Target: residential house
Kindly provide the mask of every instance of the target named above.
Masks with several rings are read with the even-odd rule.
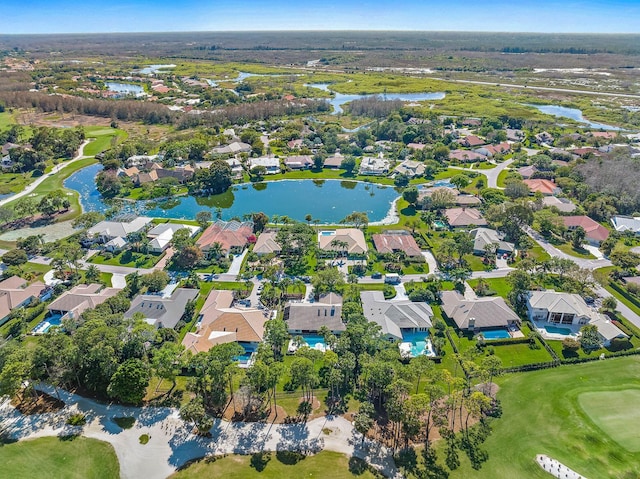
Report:
[[[427,145],[422,143],[408,143],[407,146],[407,148],[420,151],[424,149]]]
[[[510,143],[505,142],[497,144],[488,144],[474,150],[476,153],[480,153],[484,156],[491,157],[495,156],[497,154],[501,154],[508,153],[511,149]]]
[[[553,207],[557,208],[560,212],[564,213],[568,213],[572,212],[578,207],[567,198],[561,198],[553,196],[545,196],[542,200],[543,205],[546,207]]]
[[[374,234],[372,237],[373,242],[378,253],[385,254],[390,254],[398,252],[403,252],[409,257],[418,258],[422,258],[422,253],[413,236],[408,231],[402,230],[391,230],[381,234]]]
[[[405,160],[395,168],[394,171],[399,174],[403,174],[407,176],[412,178],[418,176],[422,176],[425,170],[425,166],[422,162],[411,160]]]
[[[224,161],[230,166],[232,174],[233,177],[237,179],[242,178],[244,171],[244,169],[241,162],[236,158],[231,158]]]
[[[129,168],[134,166],[139,167],[151,163],[158,161],[161,161],[163,157],[160,155],[134,155],[130,157],[125,161],[126,168]]]
[[[566,228],[569,230],[573,230],[579,227],[583,228],[586,234],[586,240],[592,245],[598,246],[602,242],[606,240],[610,234],[609,230],[592,219],[587,216],[582,215],[580,216],[563,216],[562,219]]]
[[[460,206],[476,206],[481,204],[481,200],[477,196],[462,193],[458,190],[454,188],[440,187],[431,187],[429,188],[421,188],[419,191],[419,199],[418,203],[420,204],[423,199],[427,197],[431,197],[437,190],[442,190],[450,192],[454,197],[453,204]]]
[[[460,208],[452,208],[445,210],[445,216],[449,225],[453,227],[482,226],[486,226],[487,223],[480,211],[474,208],[458,207]]]
[[[195,333],[187,333],[182,343],[186,349],[194,353],[205,352],[217,345],[233,342],[240,344],[245,349],[245,356],[240,359],[240,367],[248,367],[252,361],[248,358],[256,351],[259,344],[264,338],[265,324],[269,316],[259,309],[244,309],[231,307],[233,300],[233,295],[231,291],[220,291],[212,290],[206,300],[201,310]]]
[[[554,137],[549,133],[545,131],[535,135],[535,140],[538,144],[542,145],[547,144],[549,145],[553,143],[554,139]]]
[[[591,132],[590,135],[595,138],[607,140],[611,140],[615,139],[618,135],[618,133],[617,132],[609,131],[603,132],[605,131],[597,131],[595,132]]]
[[[579,295],[548,290],[550,291],[530,291],[527,298],[527,306],[529,318],[539,327],[544,327],[545,324],[569,326],[570,331],[575,331],[584,325],[591,324],[596,326],[601,340],[605,346],[609,346],[611,341],[617,338],[624,339],[629,337],[594,308],[589,307]]]
[[[514,244],[503,240],[503,236],[494,230],[486,228],[475,228],[469,232],[474,242],[473,253],[476,255],[484,255],[486,246],[492,244],[497,245],[496,254],[501,255],[506,254],[511,255],[515,252],[515,248]]]
[[[116,295],[120,290],[116,288],[106,288],[99,284],[79,284],[70,290],[65,292],[47,306],[47,310],[53,315],[60,316],[63,318],[78,318],[85,310],[94,308],[108,299]]]
[[[522,130],[516,129],[511,129],[507,128],[506,131],[507,140],[509,141],[516,142],[520,142],[525,139],[525,134]]]
[[[442,291],[440,294],[442,302],[442,310],[446,316],[455,322],[459,330],[472,332],[490,329],[514,327],[520,323],[520,319],[516,313],[508,306],[502,297],[484,297],[473,299],[467,299],[456,291]]]
[[[303,139],[295,139],[288,141],[287,145],[289,149],[298,149],[302,148],[303,144]]]
[[[363,157],[360,166],[359,173],[362,175],[383,175],[389,172],[390,165],[390,161],[380,156],[377,157]]]
[[[280,160],[275,157],[260,157],[258,158],[252,158],[248,160],[249,167],[250,171],[259,166],[263,166],[266,170],[266,174],[276,174],[280,173]]]
[[[260,256],[272,254],[276,254],[280,253],[281,249],[280,244],[276,240],[277,235],[277,231],[263,231],[258,237],[253,249],[253,252]]]
[[[321,296],[317,302],[311,303],[290,302],[286,304],[284,311],[284,319],[287,324],[290,335],[297,335],[310,333],[317,334],[323,326],[334,334],[338,335],[347,329],[341,318],[342,304],[342,297],[334,293]]]
[[[342,162],[345,158],[344,157],[340,152],[336,152],[333,156],[326,158],[323,165],[324,168],[337,169],[341,168]]]
[[[344,228],[330,231],[320,231],[318,234],[318,241],[319,249],[324,252],[337,252],[351,256],[361,256],[367,253],[367,246],[364,234],[361,230],[354,228]]]
[[[553,181],[545,179],[527,179],[523,181],[529,189],[531,194],[536,194],[534,193],[539,192],[546,196],[561,194],[561,190]]]
[[[17,276],[13,276],[0,282],[0,325],[5,323],[9,318],[12,311],[29,305],[35,298],[40,298],[47,288],[45,284],[38,281],[28,285],[27,281]]]
[[[199,293],[198,289],[176,288],[169,297],[153,294],[138,295],[132,301],[129,310],[124,313],[124,318],[131,318],[136,314],[141,315],[148,324],[158,328],[174,328],[183,317],[187,303],[195,300]]]
[[[146,229],[148,224],[153,220],[149,217],[125,216],[120,221],[114,220],[106,221],[102,221],[87,230],[87,240],[84,245],[95,243],[106,243],[116,238],[120,238],[126,242],[127,235],[134,233],[141,233]]]
[[[368,321],[379,325],[382,333],[388,340],[403,340],[403,336],[408,333],[427,332],[432,325],[433,312],[428,304],[423,302],[414,302],[407,300],[388,301],[384,299],[384,295],[382,291],[364,291],[360,293],[364,315]]]
[[[239,222],[234,220],[227,222],[221,220],[217,220],[209,226],[196,241],[196,245],[200,247],[205,254],[209,253],[214,243],[219,243],[223,254],[234,253],[240,253],[254,236],[253,233],[253,222]]]
[[[241,153],[250,153],[252,150],[252,145],[238,141],[235,141],[230,144],[216,147],[211,150],[211,155],[235,155]]]
[[[181,229],[186,229],[190,232],[190,237],[194,237],[200,230],[200,227],[192,225],[173,223],[165,223],[159,224],[147,232],[147,237],[150,241],[149,246],[150,251],[157,253],[160,253],[166,250],[169,246],[176,232]]]
[[[594,155],[598,156],[599,154],[598,150],[592,147],[581,147],[583,148],[578,148],[571,150],[571,153],[579,156],[580,157],[585,157],[590,154],[594,154]]]
[[[473,151],[457,149],[449,151],[449,159],[454,160],[461,162],[467,163],[471,163],[479,161],[485,161],[486,157],[479,153]]]
[[[637,235],[640,234],[640,217],[620,216],[614,216],[611,220],[612,224],[616,231],[621,232],[631,231]]]
[[[484,145],[486,142],[482,139],[475,135],[469,135],[459,140],[458,143],[465,147],[472,148],[478,147]]]
[[[309,155],[298,155],[294,156],[289,156],[284,159],[284,163],[287,168],[297,170],[304,169],[308,169],[313,167],[314,163],[312,159]]]
[[[463,126],[472,127],[477,127],[481,126],[481,120],[476,118],[470,118],[462,120],[462,124]]]
[[[525,166],[518,169],[517,172],[521,175],[523,179],[528,179],[532,177],[535,173],[539,171],[537,167],[533,165],[528,165],[530,166]]]

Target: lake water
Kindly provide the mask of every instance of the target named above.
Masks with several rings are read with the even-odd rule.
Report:
[[[175,68],[177,66],[174,64],[158,64],[154,65],[151,65],[134,72],[139,74],[148,75],[154,74],[167,69]]]
[[[587,125],[593,129],[611,130],[617,131],[622,129],[614,126],[592,122],[584,118],[581,110],[577,109],[554,105],[540,105],[530,104],[526,106],[534,107],[543,113],[559,117],[572,119],[580,123]]]
[[[334,180],[285,180],[281,181],[238,185],[221,195],[206,197],[185,196],[171,199],[171,204],[159,204],[149,201],[126,202],[122,212],[134,212],[154,217],[170,218],[194,219],[198,211],[209,210],[215,214],[217,208],[221,208],[223,220],[241,216],[245,214],[261,211],[270,216],[274,215],[287,216],[294,220],[303,221],[308,213],[323,223],[336,223],[354,211],[365,211],[371,222],[382,221],[387,215],[393,202],[399,195],[394,188],[380,185],[361,182]],[[99,163],[79,170],[63,182],[65,187],[79,192],[83,211],[97,211],[104,212],[111,207],[103,201],[95,186],[95,177],[102,167]]]
[[[138,95],[144,93],[144,90],[142,86],[135,84],[124,83],[118,82],[105,82],[105,84],[110,91],[121,93],[125,95]]]
[[[441,92],[425,93],[397,93],[375,94],[369,94],[365,95],[359,94],[344,94],[333,91],[329,88],[330,84],[322,83],[305,84],[306,87],[316,88],[333,93],[334,97],[326,99],[333,107],[333,114],[338,114],[343,113],[342,105],[355,100],[376,96],[380,96],[387,100],[415,101],[436,100],[440,100],[445,98],[445,93]]]

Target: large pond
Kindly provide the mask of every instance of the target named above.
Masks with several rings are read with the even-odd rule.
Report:
[[[143,87],[139,85],[119,82],[105,82],[105,84],[109,90],[120,93],[124,95],[139,95],[145,92],[144,91]]]
[[[559,117],[572,119],[580,123],[587,125],[592,128],[606,130],[620,130],[620,128],[614,126],[592,122],[584,118],[581,110],[577,109],[554,105],[540,105],[530,104],[529,106],[536,108],[543,113]]]
[[[330,84],[326,83],[317,83],[313,84],[305,84],[305,86],[319,89],[330,92],[334,94],[333,98],[326,99],[333,107],[333,114],[339,114],[343,112],[342,105],[355,100],[376,96],[380,96],[387,100],[415,101],[436,100],[440,100],[445,98],[445,93],[441,92],[425,93],[388,93],[375,95],[349,94],[344,94],[334,91],[329,88]]]
[[[221,195],[206,197],[197,197],[187,196],[171,199],[171,202],[159,203],[151,201],[124,202],[123,212],[135,212],[153,217],[194,219],[198,211],[209,210],[215,214],[219,207],[223,219],[242,216],[249,213],[261,211],[270,216],[274,215],[287,216],[293,220],[304,221],[307,214],[323,223],[336,223],[354,211],[366,211],[371,222],[383,221],[389,213],[393,202],[399,195],[394,188],[380,185],[353,181],[329,180],[285,180],[281,181],[238,185]],[[95,187],[95,177],[102,167],[99,163],[80,170],[69,177],[64,183],[65,187],[79,192],[81,205],[84,211],[97,211],[104,212],[110,208],[102,199]]]
[[[150,65],[134,72],[133,73],[148,75],[154,74],[167,69],[175,68],[177,66],[174,64],[156,64],[154,65]]]

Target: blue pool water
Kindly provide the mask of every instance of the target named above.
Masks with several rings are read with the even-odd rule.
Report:
[[[305,334],[301,335],[304,340],[311,349],[314,349],[317,344],[321,344],[323,347],[325,344],[324,339],[322,336],[316,335]]]
[[[455,185],[453,184],[448,180],[438,180],[434,182],[433,183],[433,187],[438,187],[455,188]]]
[[[555,326],[545,325],[544,328],[548,333],[554,334],[567,335],[571,335],[572,333],[570,329],[568,328],[559,327]]]
[[[489,340],[496,339],[503,339],[510,338],[509,332],[505,329],[501,328],[497,329],[490,329],[482,331],[482,335],[483,335],[485,339]]]
[[[34,333],[39,334],[43,334],[49,331],[50,328],[56,326],[61,326],[61,318],[60,314],[55,316],[51,316],[46,318],[37,325],[33,330]]]
[[[324,236],[330,236],[335,235],[335,232],[331,231],[323,231],[319,233],[321,234],[319,235]]]
[[[403,342],[411,343],[410,352],[411,350],[411,356],[414,357],[419,356],[425,354],[429,350],[427,341],[429,333],[425,331],[421,332],[402,332]]]

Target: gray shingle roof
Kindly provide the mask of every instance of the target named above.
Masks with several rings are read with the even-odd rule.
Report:
[[[412,302],[408,300],[392,301],[385,300],[382,291],[362,291],[361,297],[364,315],[368,321],[377,323],[381,328],[383,334],[392,336],[397,339],[402,339],[402,329],[429,328],[432,326],[432,321],[433,313],[430,307],[427,303],[417,302]]]
[[[167,298],[155,295],[140,295],[133,299],[130,309],[123,315],[127,318],[131,318],[136,313],[141,313],[149,324],[159,327],[174,328],[184,313],[187,302],[196,298],[199,292],[197,289],[178,288],[173,293],[171,297]]]
[[[442,308],[448,317],[453,320],[460,329],[469,329],[469,323],[470,319],[475,320],[475,328],[479,329],[495,327],[505,327],[511,322],[519,321],[517,314],[505,303],[504,299],[500,297],[480,298],[473,300],[467,300],[456,291],[442,291],[441,296],[443,305]]]

